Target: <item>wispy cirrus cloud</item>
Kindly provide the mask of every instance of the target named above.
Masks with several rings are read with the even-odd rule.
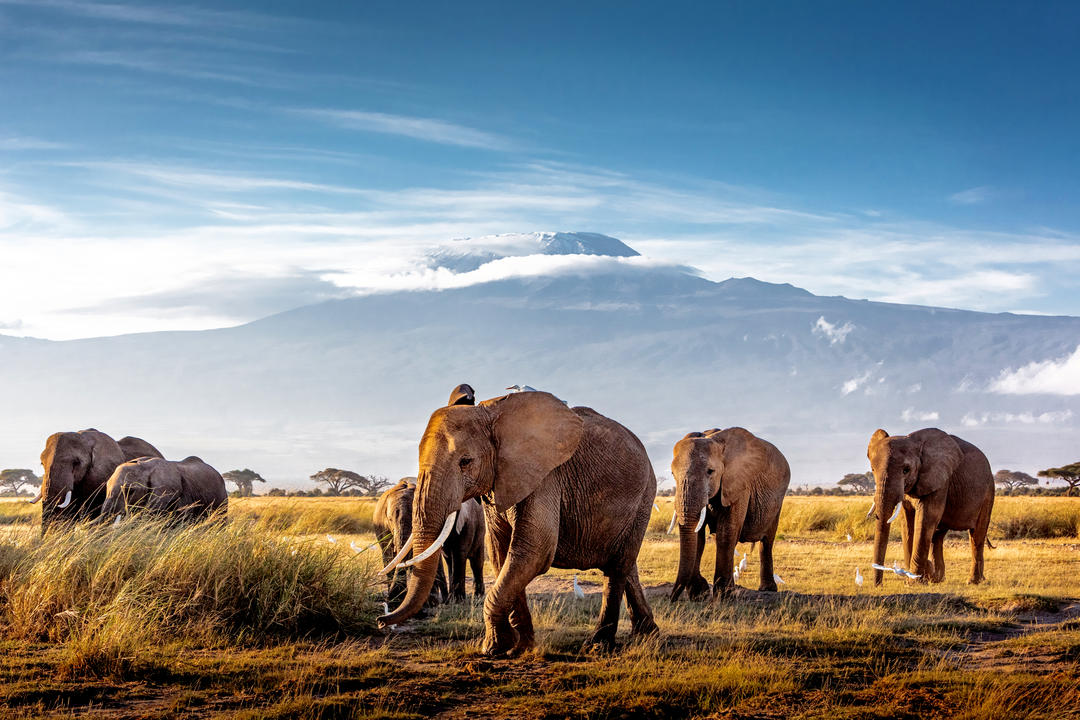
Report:
[[[55,150],[65,149],[70,146],[67,144],[33,137],[23,136],[14,136],[10,137],[0,137],[0,151],[22,151]]]
[[[996,195],[996,190],[989,186],[976,186],[950,195],[948,199],[951,203],[959,205],[978,205],[983,204],[992,199]]]
[[[516,146],[510,139],[498,134],[434,118],[412,116],[369,111],[313,108],[293,108],[289,112],[348,130],[396,135],[438,144],[489,150],[511,150]]]

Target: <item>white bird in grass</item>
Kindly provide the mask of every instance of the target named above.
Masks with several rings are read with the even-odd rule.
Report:
[[[504,389],[511,391],[511,393],[524,392],[536,392],[537,390],[531,386],[515,384]]]
[[[740,561],[738,565],[738,569],[740,573],[745,571],[747,566],[747,558],[745,554],[744,554]]]
[[[578,576],[575,574],[573,578],[573,591],[576,598],[580,600],[584,599],[585,595],[583,591],[578,582]]]
[[[786,584],[785,582],[778,574],[774,573],[773,576],[774,581],[779,584]]]
[[[921,575],[912,573],[900,567],[898,562],[891,568],[873,562],[871,566],[874,569],[884,571],[890,571],[899,576],[913,579],[917,579],[921,577]]]
[[[853,541],[853,538],[851,534],[849,533],[847,534],[846,535],[846,539],[849,543]]]
[[[739,580],[741,573],[739,566],[735,566],[734,570],[733,571],[733,580],[737,583]]]
[[[332,544],[336,544],[336,540],[332,535],[328,534],[326,536],[328,542]]]
[[[354,542],[356,541],[351,541],[350,544],[351,549],[353,549],[355,553],[359,554],[367,551],[375,547],[379,544],[377,540],[365,547],[361,548]]]
[[[855,584],[859,587],[863,586],[863,577],[860,570],[858,566],[856,566],[855,571]]]

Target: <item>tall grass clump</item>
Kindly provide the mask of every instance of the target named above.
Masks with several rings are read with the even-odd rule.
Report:
[[[783,536],[796,536],[817,533],[825,533],[832,539],[838,540],[850,535],[854,541],[872,540],[876,524],[866,517],[871,501],[870,497],[846,498],[814,498],[789,496],[783,502],[777,532]],[[892,539],[900,539],[900,523],[893,523],[890,535]]]
[[[1038,498],[1010,497],[997,499],[991,517],[991,525],[989,534],[992,539],[1040,539],[1070,537],[1080,537],[1080,499],[1068,498]]]
[[[152,649],[156,643],[171,641],[260,642],[274,638],[361,634],[372,631],[376,614],[374,564],[315,543],[288,543],[244,522],[214,522],[178,528],[160,520],[135,520],[114,528],[104,524],[52,529],[43,539],[28,531],[24,537],[0,546],[0,623],[9,637],[67,643],[73,651],[73,672],[79,662],[95,664],[106,672],[124,672],[123,660],[140,648]]]
[[[5,499],[0,501],[0,526],[11,525],[27,525],[33,522],[40,512],[39,506],[30,504],[26,499]]]
[[[331,500],[315,499],[271,499],[257,498],[231,502],[230,517],[244,521],[253,521],[256,528],[276,534],[296,535],[319,534],[325,533],[354,534],[374,532],[373,515],[374,499],[335,498]]]

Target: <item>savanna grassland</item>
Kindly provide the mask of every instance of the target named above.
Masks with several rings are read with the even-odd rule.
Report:
[[[891,574],[875,589],[869,565],[872,527],[863,520],[870,499],[792,497],[785,501],[776,549],[776,570],[784,582],[778,595],[746,589],[721,602],[667,602],[676,567],[678,542],[664,532],[671,514],[670,499],[660,499],[638,562],[662,635],[632,644],[623,623],[618,651],[608,655],[578,653],[599,612],[602,577],[598,570],[577,573],[587,598],[577,601],[571,591],[573,571],[553,570],[529,586],[539,646],[521,659],[488,660],[477,653],[483,627],[481,603],[446,606],[387,635],[374,627],[382,603],[378,551],[354,552],[372,542],[371,500],[255,498],[230,501],[230,522],[180,529],[131,520],[119,527],[80,527],[40,538],[36,506],[0,501],[0,713],[7,717],[465,718],[658,717],[757,718],[1080,718],[1080,498],[998,498],[989,537],[997,548],[986,552],[987,585],[966,585],[971,550],[965,534],[946,540],[946,582],[913,586]],[[750,551],[742,587],[757,588],[757,552]],[[887,564],[902,556],[898,538],[889,548]],[[712,576],[711,542],[702,563],[707,578]],[[853,581],[857,565],[867,580],[860,589]]]

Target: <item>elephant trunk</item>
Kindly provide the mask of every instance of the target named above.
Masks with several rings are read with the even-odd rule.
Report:
[[[441,548],[427,558],[414,565],[408,579],[405,596],[400,605],[392,612],[378,618],[379,627],[386,627],[398,624],[410,618],[422,609],[430,595],[441,560]],[[437,539],[434,533],[426,532],[414,534],[414,548],[427,548]]]
[[[881,485],[875,494],[874,509],[876,516],[876,525],[874,543],[874,557],[873,562],[878,565],[883,565],[891,527],[891,522],[894,518],[895,512],[899,507],[902,500],[902,491],[899,497],[894,497],[895,493],[888,493],[886,485]],[[883,571],[879,569],[874,569],[874,585],[881,585],[883,577]]]
[[[698,533],[694,531],[692,526],[684,523],[680,525],[680,551],[677,578],[672,590],[671,601],[677,600],[684,591],[688,589],[699,568],[694,567],[697,557]]]

